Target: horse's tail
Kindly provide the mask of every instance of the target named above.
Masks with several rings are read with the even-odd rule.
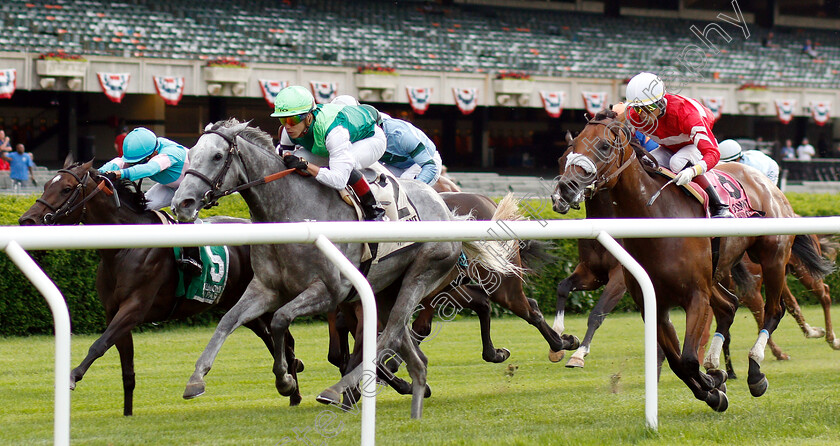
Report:
[[[743,261],[738,261],[730,270],[732,279],[737,293],[741,296],[755,288],[757,277],[750,273]]]
[[[833,262],[836,261],[837,257],[840,252],[840,244],[835,240],[833,236],[829,235],[824,235],[819,237],[820,250],[823,256]]]
[[[834,263],[821,255],[818,243],[814,239],[811,235],[796,235],[795,237],[791,255],[800,260],[814,278],[821,279],[834,271],[835,269]]]
[[[515,264],[511,260],[519,246],[519,241],[514,240],[488,241],[464,242],[462,246],[465,253],[470,261],[478,262],[488,270],[506,275],[516,275],[521,277],[525,272],[524,268]],[[490,221],[498,221],[502,220],[511,221],[523,220],[526,218],[519,212],[518,200],[510,193],[499,202]]]

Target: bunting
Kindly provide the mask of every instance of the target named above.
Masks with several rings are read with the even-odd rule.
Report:
[[[830,119],[830,103],[824,102],[812,102],[810,105],[811,110],[811,114],[814,120],[817,125],[822,126]]]
[[[793,118],[793,115],[796,102],[795,100],[785,100],[775,99],[775,105],[777,113],[777,116],[780,120],[782,124],[786,124],[790,123]]]
[[[415,113],[422,115],[427,111],[430,104],[430,99],[432,88],[416,87],[411,87],[407,86],[406,89],[410,104]]]
[[[456,104],[464,115],[469,115],[474,111],[477,105],[478,96],[478,92],[477,88],[472,88],[462,89],[453,87],[453,93]]]
[[[16,69],[2,69],[0,72],[0,98],[6,99],[10,99],[14,93],[16,89]]]
[[[274,107],[274,102],[277,95],[281,90],[289,86],[289,81],[277,81],[260,79],[258,82],[264,98],[269,105],[269,106]]]
[[[321,104],[330,103],[337,95],[338,87],[338,83],[322,83],[314,81],[310,81],[311,87],[316,103]]]
[[[583,91],[582,94],[585,108],[592,117],[605,108],[608,95],[606,92],[587,92]]]
[[[540,96],[544,107],[550,117],[557,118],[562,114],[565,97],[565,92],[561,91],[548,91],[540,90]]]
[[[154,85],[158,95],[163,98],[165,103],[173,106],[177,105],[182,98],[185,84],[185,77],[163,77],[153,76]]]
[[[113,102],[120,103],[124,96],[125,95],[130,77],[130,73],[112,73],[98,72],[97,76],[101,87],[106,96]]]
[[[703,104],[710,109],[714,116],[716,120],[720,119],[724,107],[724,103],[725,99],[719,96],[713,97],[702,97],[701,99]]]

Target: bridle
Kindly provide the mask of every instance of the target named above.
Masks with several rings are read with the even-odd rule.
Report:
[[[626,169],[627,169],[636,158],[635,150],[631,150],[630,157],[625,157],[628,144],[622,144],[621,139],[622,135],[629,140],[632,136],[627,128],[623,126],[619,128],[609,125],[613,120],[602,119],[597,121],[593,120],[588,121],[587,126],[592,125],[603,125],[609,129],[615,135],[616,139],[608,143],[611,145],[617,144],[619,149],[618,156],[609,162],[619,164],[610,174],[604,173],[612,170],[603,168],[597,169],[593,161],[581,154],[571,153],[567,159],[567,168],[571,165],[579,165],[586,171],[587,169],[580,164],[589,165],[594,172],[595,180],[591,184],[586,187],[587,193],[587,197],[590,198],[605,185],[609,183],[616,178]]]
[[[77,182],[70,196],[60,205],[56,207],[41,198],[37,198],[36,202],[41,204],[52,211],[44,215],[43,218],[44,225],[55,225],[57,220],[68,216],[81,207],[82,209],[79,223],[84,220],[86,213],[86,203],[97,195],[100,191],[104,191],[107,195],[113,195],[117,206],[120,207],[119,196],[113,192],[113,184],[110,189],[105,185],[111,182],[104,177],[97,177],[103,180],[97,184],[96,188],[88,195],[85,185],[90,178],[91,180],[90,170],[86,171],[84,176],[80,177],[75,173],[68,169],[61,169],[57,171],[60,174],[67,174],[73,177]],[[81,196],[81,202],[76,203],[76,200]]]
[[[194,175],[210,186],[210,189],[206,192],[202,198],[202,207],[206,209],[217,205],[220,198],[236,193],[254,186],[267,183],[283,177],[295,171],[297,169],[288,169],[251,181],[245,183],[230,189],[223,190],[222,186],[225,177],[231,167],[234,155],[239,157],[246,174],[246,181],[250,177],[247,167],[239,154],[239,149],[235,139],[240,135],[238,134],[231,136],[213,129],[205,131],[205,134],[210,133],[217,135],[227,142],[228,148],[225,158],[224,164],[213,180],[195,169],[190,169],[185,172],[185,177],[188,175]]]

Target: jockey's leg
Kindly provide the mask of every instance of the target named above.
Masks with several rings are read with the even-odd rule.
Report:
[[[159,210],[171,205],[172,198],[174,197],[175,189],[159,183],[152,186],[145,194],[147,201],[146,207],[150,210]],[[198,247],[183,247],[181,250],[181,257],[176,260],[177,265],[187,274],[197,278],[202,273],[202,267]]]
[[[365,219],[369,221],[387,221],[388,219],[385,213],[385,209],[379,204],[371,191],[365,178],[359,170],[354,169],[351,173],[347,184],[352,188],[360,200]]]
[[[181,258],[176,260],[176,262],[181,269],[185,273],[194,277],[200,276],[202,271],[202,265],[199,251],[199,247],[183,247],[181,250]]]
[[[705,174],[696,176],[693,180],[696,183],[706,192],[709,197],[709,203],[711,218],[734,218],[733,214],[729,210],[729,206],[723,203],[713,186],[712,187],[705,175]]]

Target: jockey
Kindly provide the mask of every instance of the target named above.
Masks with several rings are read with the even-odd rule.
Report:
[[[138,127],[131,131],[123,140],[123,155],[113,159],[99,168],[100,173],[114,184],[121,179],[136,181],[147,177],[156,183],[145,194],[148,210],[159,210],[170,205],[176,189],[184,178],[184,174],[189,168],[188,149],[181,145],[166,138],[158,137],[149,129]],[[182,250],[183,257],[177,261],[185,271],[196,276],[202,272],[197,247],[187,247]]]
[[[769,156],[758,150],[754,150],[742,151],[742,147],[738,142],[730,139],[719,142],[719,146],[721,157],[720,162],[739,162],[754,168],[762,172],[778,186],[779,174],[779,164]]]
[[[734,217],[703,174],[715,166],[720,158],[717,142],[712,132],[714,117],[710,110],[693,99],[674,94],[666,94],[665,86],[661,79],[653,73],[642,72],[631,79],[626,88],[626,98],[629,106],[625,114],[629,122],[654,140],[660,147],[650,152],[660,164],[676,172],[675,183],[682,186],[694,180],[709,196],[711,218]]]
[[[385,210],[376,200],[360,170],[374,164],[385,152],[386,140],[383,130],[377,125],[379,112],[370,106],[347,106],[336,104],[315,104],[314,98],[307,88],[293,85],[280,91],[275,100],[275,112],[270,115],[279,118],[282,126],[278,151],[287,167],[295,168],[313,175],[317,181],[338,191],[349,185],[359,197],[366,220],[377,221],[387,221]]]
[[[407,121],[393,118],[386,114],[380,112],[380,124],[386,136],[387,142],[385,154],[378,161],[398,178],[416,179],[432,186],[436,184],[442,172],[442,160],[434,144],[425,133]],[[350,95],[341,95],[333,99],[332,103],[355,106],[360,104]]]

